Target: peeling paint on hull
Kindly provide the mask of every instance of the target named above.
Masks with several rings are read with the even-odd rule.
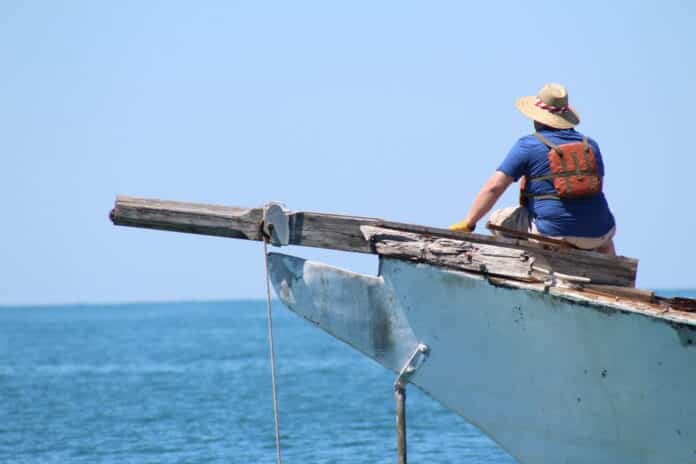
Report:
[[[420,341],[431,348],[429,359],[418,371],[411,382],[480,428],[523,464],[550,463],[696,463],[696,402],[692,399],[696,380],[696,350],[693,345],[694,323],[677,317],[658,317],[618,303],[569,294],[550,294],[537,287],[521,285],[494,285],[482,277],[420,264],[381,258],[379,277],[364,275],[276,253],[269,255],[273,283],[278,296],[292,310],[396,373]]]

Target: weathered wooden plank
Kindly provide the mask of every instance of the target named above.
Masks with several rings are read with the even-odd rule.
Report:
[[[377,226],[389,229],[420,234],[424,237],[461,240],[474,244],[495,246],[499,249],[522,250],[534,257],[534,266],[540,271],[551,270],[567,274],[591,278],[592,282],[634,287],[638,261],[633,259],[558,247],[553,244],[542,244],[521,240],[470,233],[456,232],[445,229],[402,223],[373,218],[300,211],[289,213],[290,244],[365,253],[377,252],[360,231],[361,226]],[[263,208],[244,208],[180,202],[124,196],[118,196],[110,217],[115,224],[120,225],[253,240],[261,240],[261,229],[263,217]]]
[[[533,250],[544,250],[561,251],[560,256],[567,256],[571,255],[583,260],[588,260],[594,262],[604,262],[605,265],[630,268],[637,268],[637,259],[620,256],[612,256],[605,254],[572,248],[568,248],[565,243],[557,240],[551,239],[544,243],[538,243],[520,239],[463,232],[457,232],[446,229],[389,221],[378,220],[378,226],[391,229],[457,239],[462,239],[476,243],[492,244],[498,246],[518,248]]]
[[[118,196],[115,205],[110,214],[111,221],[117,225],[173,231],[206,235],[245,239],[250,240],[261,240],[260,228],[263,216],[263,208],[245,208],[181,202],[126,196]]]
[[[524,250],[534,254],[536,267],[547,270],[552,269],[558,272],[584,277],[594,276],[593,281],[599,283],[606,283],[611,285],[634,286],[637,270],[638,260],[621,256],[611,256],[606,254],[558,246],[550,243],[536,243],[525,240],[461,232],[454,232],[449,230],[388,221],[382,221],[377,225],[390,229],[419,233],[430,236],[444,237],[463,240],[473,243],[488,244],[503,247]]]
[[[366,225],[361,227],[361,231],[367,240],[371,241],[377,253],[384,256],[431,264],[452,269],[483,273],[494,276],[502,276],[524,281],[543,281],[544,276],[533,269],[533,261],[525,251],[474,243],[463,240],[436,237]]]
[[[119,195],[110,214],[112,222],[118,225],[252,240],[262,240],[261,229],[263,217],[263,208],[244,208],[172,201]],[[378,219],[309,212],[289,213],[290,244],[366,253],[372,253],[369,244],[363,237],[359,228],[361,224],[376,223]]]
[[[542,248],[530,249],[514,248],[507,245],[503,246],[478,243],[464,239],[439,238],[429,235],[366,225],[360,228],[366,239],[370,240],[376,252],[381,255],[436,265],[456,269],[488,274],[494,276],[502,276],[518,280],[543,282],[549,279],[554,272],[560,279],[615,285],[629,285],[627,279],[607,272],[604,268],[586,264],[572,259],[562,260],[549,259],[549,251]]]
[[[378,219],[311,212],[297,212],[289,214],[290,226],[290,243],[296,245],[324,248],[346,251],[366,253],[373,253],[369,241],[365,240],[360,230],[361,226],[367,224],[377,224]]]

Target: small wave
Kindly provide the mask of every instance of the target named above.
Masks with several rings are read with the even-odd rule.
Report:
[[[180,374],[196,372],[218,372],[223,373],[236,372],[248,369],[259,368],[266,365],[266,360],[251,359],[247,360],[242,359],[238,360],[208,361],[185,363],[125,363],[89,364],[59,364],[23,366],[16,366],[0,365],[0,376],[11,376],[31,374],[46,375],[65,375],[88,374],[102,375],[121,374]]]

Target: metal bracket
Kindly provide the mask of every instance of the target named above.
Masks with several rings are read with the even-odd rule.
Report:
[[[407,464],[406,425],[406,391],[405,387],[413,375],[426,359],[429,353],[429,348],[426,344],[419,343],[416,349],[411,355],[399,373],[394,384],[394,392],[396,403],[397,448],[398,457],[397,464]]]
[[[265,236],[270,238],[270,243],[275,246],[289,245],[289,218],[286,210],[281,203],[272,202],[265,205],[263,211],[263,232]]]
[[[429,348],[426,344],[420,343],[411,355],[399,373],[395,381],[394,386],[395,390],[399,390],[404,388],[416,371],[423,363],[427,358],[429,354]]]

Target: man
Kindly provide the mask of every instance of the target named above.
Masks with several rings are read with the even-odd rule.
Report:
[[[579,116],[575,109],[568,105],[567,91],[561,84],[545,84],[537,95],[521,97],[516,102],[516,107],[526,116],[534,121],[535,133],[519,139],[492,177],[486,182],[477,195],[465,219],[450,226],[451,230],[472,232],[478,221],[489,211],[511,183],[521,178],[520,205],[501,209],[493,212],[490,217],[490,223],[504,228],[547,236],[562,240],[577,248],[615,254],[613,239],[615,232],[615,222],[602,190],[604,170],[600,149],[595,141],[585,137],[573,128],[579,123]]]

